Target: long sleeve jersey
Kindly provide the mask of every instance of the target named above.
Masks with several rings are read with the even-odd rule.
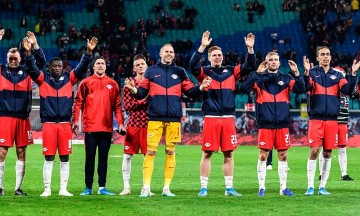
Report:
[[[204,115],[213,115],[217,116],[230,115],[235,115],[235,93],[236,81],[238,80],[255,69],[256,65],[256,58],[254,54],[249,54],[246,56],[246,60],[244,64],[235,66],[224,66],[218,67],[204,66],[200,66],[203,58],[202,53],[195,51],[190,61],[190,65],[191,71],[198,81],[201,82],[208,76],[212,78],[212,82],[210,86],[203,91],[203,99],[202,110]]]
[[[30,77],[39,85],[40,99],[40,115],[42,123],[47,122],[69,122],[71,118],[72,114],[73,98],[73,93],[72,88],[82,77],[86,73],[88,65],[90,61],[91,55],[83,54],[81,60],[75,69],[57,76],[50,73],[44,73],[38,69],[35,64],[30,65],[31,70],[29,72]],[[33,60],[29,61],[33,56],[27,58],[27,65],[35,62]]]
[[[144,78],[140,84],[137,94],[133,95],[138,99],[144,99],[149,93],[149,105],[148,112],[149,120],[155,121],[174,122],[180,122],[182,115],[181,95],[183,93],[189,97],[197,97],[201,95],[201,90],[191,82],[186,73],[184,68],[176,66],[175,64],[167,65],[163,64],[159,61],[156,65],[149,67],[144,74]]]
[[[80,115],[80,111],[82,111],[82,122],[83,132],[113,132],[113,116],[114,112],[118,125],[124,125],[120,97],[120,91],[117,83],[112,79],[107,76],[100,77],[93,73],[93,75],[85,79],[81,82],[75,97],[74,101],[72,123],[77,123]]]
[[[265,70],[264,74],[259,74],[255,72],[251,73],[246,79],[243,83],[242,88],[244,91],[249,92],[253,90],[256,94],[256,104],[255,102],[256,110],[256,117],[259,128],[285,128],[289,127],[290,119],[290,91],[295,93],[300,94],[305,92],[305,84],[302,76],[293,78],[288,74],[284,74],[279,71],[276,73],[270,73]]]
[[[309,70],[309,76],[304,76],[306,91],[308,91],[310,96],[310,100],[308,104],[308,111],[310,119],[327,120],[336,120],[339,114],[340,106],[340,102],[339,98],[341,93],[347,95],[351,94],[355,86],[356,82],[356,76],[349,76],[347,81],[341,73],[331,68],[326,74],[323,67],[317,66]]]
[[[146,128],[148,123],[148,116],[147,111],[149,103],[148,98],[148,97],[144,98],[146,99],[138,100],[132,96],[131,90],[130,90],[126,87],[124,87],[123,94],[123,101],[124,107],[128,114],[127,125],[128,126]],[[139,81],[135,78],[134,79],[135,85],[138,89],[139,85]]]
[[[20,118],[24,119],[29,117],[29,114],[31,110],[32,96],[32,83],[31,79],[28,75],[28,68],[25,66],[21,66],[15,69],[11,68],[6,65],[0,65],[0,116],[4,116],[11,117]]]

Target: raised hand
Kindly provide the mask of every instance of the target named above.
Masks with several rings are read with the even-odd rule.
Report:
[[[353,61],[352,70],[352,75],[356,76],[354,75],[356,75],[358,70],[359,70],[360,65],[360,61],[356,62],[356,60]]]
[[[201,85],[203,88],[208,88],[210,85],[212,81],[212,78],[208,76],[203,80],[203,81]]]
[[[305,55],[303,58],[303,65],[305,70],[304,75],[307,76],[309,75],[309,70],[310,72],[311,66],[309,60]]]
[[[134,80],[130,77],[128,78],[126,78],[125,81],[125,85],[128,89],[132,90],[135,86],[135,84]]]
[[[245,36],[244,39],[245,43],[248,48],[252,48],[254,47],[255,39],[255,35],[254,35],[251,33],[249,33],[246,38]]]
[[[210,38],[210,33],[209,31],[205,31],[203,34],[202,38],[201,43],[202,46],[206,46],[210,45],[210,44],[212,40],[212,38]]]
[[[267,61],[263,61],[259,66],[257,70],[257,73],[261,74],[262,73],[266,70],[268,69],[268,62]]]
[[[30,31],[27,31],[26,35],[28,39],[28,41],[32,44],[37,44],[37,40],[34,33]]]
[[[0,32],[0,41],[5,33],[5,30],[3,29],[1,29]]]
[[[29,37],[25,37],[25,39],[24,37],[22,41],[23,47],[24,47],[26,51],[30,51],[31,49],[32,44],[31,43],[28,38]]]
[[[87,39],[87,46],[88,52],[92,52],[93,50],[96,46],[98,42],[98,39],[96,37],[92,37],[91,40]]]
[[[288,63],[292,72],[294,72],[294,74],[297,78],[300,74],[300,73],[298,69],[297,65],[294,61],[290,60],[288,60]]]

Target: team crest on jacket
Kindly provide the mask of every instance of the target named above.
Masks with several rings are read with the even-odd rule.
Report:
[[[278,84],[278,85],[283,86],[285,83],[283,81],[279,81]]]
[[[62,75],[59,79],[60,81],[64,80],[64,77]]]
[[[330,78],[330,79],[335,80],[337,77],[335,75],[331,75]]]
[[[18,73],[18,75],[22,75],[23,73],[23,71],[21,69]]]
[[[105,86],[107,87],[105,88],[111,89],[114,87],[110,84],[109,84]]]
[[[225,69],[221,72],[224,73],[229,72],[227,71],[229,70]]]
[[[175,74],[173,74],[170,76],[174,79],[177,79],[179,77]]]

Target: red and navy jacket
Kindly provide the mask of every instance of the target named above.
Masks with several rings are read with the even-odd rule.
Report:
[[[255,105],[257,123],[259,128],[268,128],[272,129],[279,128],[288,128],[290,121],[290,91],[298,94],[305,93],[305,85],[302,75],[294,78],[288,74],[284,74],[279,71],[276,73],[270,73],[266,71],[262,74],[255,72],[251,73],[244,81],[241,88],[246,92],[250,92],[253,90],[256,94],[256,101]]]
[[[137,94],[134,94],[135,98],[140,99],[144,99],[149,93],[149,105],[148,112],[149,120],[153,121],[176,122],[181,122],[182,110],[181,97],[182,93],[189,97],[197,97],[201,95],[201,90],[191,82],[186,73],[184,68],[178,66],[173,63],[170,65],[163,64],[159,61],[155,65],[148,67],[144,75],[144,78],[140,84]]]
[[[204,115],[213,115],[217,116],[230,115],[235,115],[235,93],[236,81],[252,71],[255,70],[256,64],[256,58],[254,54],[248,54],[244,64],[235,66],[224,66],[218,67],[204,66],[200,66],[203,59],[203,55],[197,51],[195,51],[190,61],[190,65],[191,71],[198,81],[201,82],[208,76],[212,78],[211,85],[203,91],[203,99],[202,110]]]
[[[340,106],[340,92],[347,95],[351,94],[356,84],[356,76],[349,76],[347,81],[341,73],[337,71],[332,68],[326,73],[323,67],[317,66],[309,70],[309,76],[304,76],[305,85],[310,97],[308,104],[308,112],[310,119],[325,120],[336,120],[339,114]]]
[[[28,75],[28,68],[25,66],[21,66],[15,69],[9,68],[8,65],[0,65],[0,116],[12,117],[24,119],[28,118],[31,110],[32,94],[32,83],[31,79]]]
[[[91,55],[84,53],[79,63],[75,69],[69,72],[65,72],[58,76],[56,76],[51,73],[45,73],[39,70],[33,62],[33,56],[27,57],[27,64],[31,69],[29,72],[30,77],[39,85],[40,99],[40,117],[42,123],[47,122],[69,122],[71,118],[72,114],[73,98],[73,87],[83,76],[86,73],[88,65],[90,61]]]

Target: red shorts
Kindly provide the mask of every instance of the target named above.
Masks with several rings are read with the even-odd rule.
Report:
[[[13,147],[14,141],[16,145],[16,147],[24,147],[28,145],[33,144],[33,140],[32,135],[30,122],[28,118],[27,119],[23,119],[10,117],[0,117],[0,146],[5,147]]]
[[[286,150],[290,148],[290,140],[289,129],[287,128],[281,128],[277,129],[259,129],[258,140],[258,147],[262,149],[271,150],[274,146],[276,150]]]
[[[140,148],[141,154],[146,154],[147,148],[147,128],[144,128],[127,126],[126,129],[127,134],[126,134],[125,138],[124,149],[124,153],[129,154],[138,154]]]
[[[56,152],[58,148],[58,151],[59,155],[68,155],[72,153],[72,132],[70,123],[44,123],[43,126],[42,134],[43,146],[43,155],[56,155]]]
[[[319,147],[324,146],[322,147],[326,150],[331,150],[337,148],[338,142],[338,124],[337,120],[331,120],[326,121],[320,120],[311,120],[309,121],[308,134],[308,138],[309,146],[312,147]]]
[[[338,146],[346,146],[346,145],[348,141],[348,133],[347,124],[338,124]]]
[[[218,117],[205,117],[203,127],[203,133],[202,140],[203,138],[202,147],[202,151],[218,151],[219,147],[221,147],[221,152],[230,151],[237,149],[237,140],[235,126],[235,122],[233,117],[226,117],[222,118]]]

